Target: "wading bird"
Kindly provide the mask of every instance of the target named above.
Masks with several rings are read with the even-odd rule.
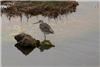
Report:
[[[43,22],[43,20],[39,20],[38,22],[32,24],[35,24],[40,23],[39,27],[44,34],[44,36],[45,38],[43,39],[46,39],[46,35],[45,34],[51,34],[49,33],[54,34],[54,32],[50,26],[46,23]]]

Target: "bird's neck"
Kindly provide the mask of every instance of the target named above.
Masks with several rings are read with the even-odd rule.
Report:
[[[44,23],[45,22],[40,22],[40,24]]]

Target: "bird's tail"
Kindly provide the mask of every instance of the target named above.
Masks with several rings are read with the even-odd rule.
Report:
[[[54,31],[52,29],[48,29],[50,30],[50,33],[54,34]]]
[[[54,30],[53,32],[50,33],[54,34]]]

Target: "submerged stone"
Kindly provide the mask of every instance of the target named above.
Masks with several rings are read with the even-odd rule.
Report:
[[[55,47],[55,45],[54,45],[49,41],[51,40],[45,40],[41,42],[41,46],[39,46],[40,51],[43,52],[45,50],[47,50],[53,47]]]

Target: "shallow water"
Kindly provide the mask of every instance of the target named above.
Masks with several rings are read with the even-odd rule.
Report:
[[[94,66],[99,66],[99,7],[96,5],[100,3],[98,2],[79,2],[79,6],[77,8],[76,12],[72,13],[67,15],[67,19],[65,16],[61,16],[61,19],[63,20],[57,19],[59,20],[50,19],[52,20],[48,21],[48,18],[43,17],[40,15],[36,17],[31,17],[27,22],[27,19],[24,15],[21,22],[19,17],[11,18],[10,22],[8,18],[4,15],[2,15],[2,37],[1,35],[2,41],[2,66],[91,66],[96,67]],[[23,31],[28,34],[29,34],[33,37],[40,40],[41,41],[43,41],[44,37],[44,34],[40,31],[39,26],[39,24],[37,24],[33,25],[32,23],[36,22],[41,19],[50,25],[54,31],[54,34],[51,34],[47,35],[47,40],[49,40],[55,47],[50,48],[49,50],[45,50],[42,52],[41,53],[40,49],[36,48],[31,51],[30,51],[28,55],[23,54],[22,52],[15,47],[16,42],[17,43],[14,38],[14,35],[19,33]]]

